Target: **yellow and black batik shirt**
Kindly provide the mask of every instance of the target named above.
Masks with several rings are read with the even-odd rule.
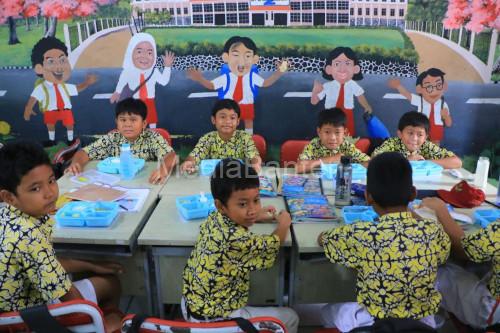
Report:
[[[456,156],[453,152],[447,150],[429,141],[425,141],[420,148],[416,153],[420,155],[427,160],[434,160],[446,158]],[[372,155],[372,157],[385,152],[401,152],[407,159],[411,154],[411,153],[399,137],[394,137],[388,139],[380,146],[375,149]]]
[[[328,148],[322,144],[320,138],[316,137],[307,145],[299,156],[299,160],[317,160],[324,157],[334,156],[335,155],[340,154],[343,156],[347,156],[351,157],[351,163],[362,163],[367,162],[371,159],[369,156],[363,153],[358,149],[356,148],[354,144],[350,143],[345,140],[340,144],[338,148],[332,150]]]

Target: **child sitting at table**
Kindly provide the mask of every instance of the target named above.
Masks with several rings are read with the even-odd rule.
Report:
[[[296,166],[297,173],[308,172],[324,163],[339,163],[341,156],[347,156],[351,157],[352,163],[361,163],[367,167],[370,157],[357,149],[354,145],[345,140],[345,133],[346,117],[344,112],[340,108],[324,109],[319,113],[318,118],[317,133],[318,137],[312,139],[299,156]]]
[[[435,287],[438,265],[444,264],[450,252],[450,240],[438,222],[414,217],[407,204],[415,198],[416,190],[412,183],[412,169],[408,161],[399,153],[393,152],[379,155],[372,159],[368,167],[365,198],[379,216],[378,223],[362,222],[336,227],[319,235],[318,241],[324,248],[326,256],[334,263],[338,263],[357,270],[357,302],[329,304],[322,309],[323,324],[327,327],[336,327],[343,332],[347,332],[357,327],[372,325],[376,319],[391,318],[403,318],[416,319],[434,328],[437,327],[434,316],[438,310],[441,298]]]
[[[237,130],[240,120],[240,107],[236,102],[230,99],[217,100],[212,110],[211,122],[216,127],[216,131],[210,132],[201,137],[194,148],[181,166],[181,172],[194,173],[197,165],[204,159],[215,159],[232,158],[248,160],[251,165],[257,172],[260,171],[262,161],[257,150],[251,135],[241,130]]]
[[[100,160],[109,157],[116,157],[120,156],[121,148],[122,144],[130,144],[132,154],[139,158],[149,161],[154,161],[158,159],[162,159],[162,167],[155,169],[151,174],[148,181],[153,184],[163,183],[168,177],[176,162],[176,154],[165,139],[159,133],[147,128],[146,115],[147,117],[147,108],[144,102],[138,99],[128,98],[117,103],[115,111],[117,131],[113,131],[105,135],[76,153],[73,158],[71,164],[65,171],[75,174],[81,173],[85,165],[91,160]]]
[[[423,114],[416,111],[406,112],[400,119],[398,126],[397,137],[387,139],[382,145],[375,149],[372,155],[373,157],[383,152],[400,152],[409,160],[415,161],[422,160],[429,160],[447,169],[462,167],[462,161],[452,152],[440,147],[432,142],[428,141],[429,123],[429,119]]]
[[[34,143],[22,142],[12,142],[5,145],[0,151],[0,198],[7,204],[0,209],[0,245],[2,249],[0,253],[0,312],[16,311],[43,304],[57,303],[82,298],[97,303],[102,307],[118,308],[120,294],[120,282],[114,274],[122,272],[122,266],[113,263],[101,264],[81,260],[57,258],[52,243],[53,221],[48,214],[55,212],[59,190],[50,161],[43,148]],[[120,316],[112,312],[105,319],[108,329],[114,331],[120,328]],[[99,274],[83,280],[72,282],[68,273],[85,272]]]
[[[259,196],[259,177],[253,168],[235,159],[224,159],[216,167],[210,179],[211,190],[217,210],[210,214],[200,227],[200,233],[186,265],[183,275],[183,297],[181,302],[184,318],[192,322],[208,322],[237,317],[249,318],[257,316],[272,316],[278,318],[286,325],[289,333],[296,333],[298,326],[298,316],[292,309],[281,307],[247,307],[250,284],[250,272],[267,269],[273,266],[280,250],[280,245],[285,241],[291,222],[291,217],[285,210],[275,216],[278,225],[271,235],[256,235],[248,230],[253,224],[263,220],[269,220],[275,213],[275,208],[271,206],[262,208]]]
[[[450,237],[452,245],[452,251],[458,258],[468,260],[477,263],[491,262],[492,266],[490,271],[481,278],[457,264],[449,263],[439,268],[437,288],[443,299],[441,305],[445,310],[454,314],[460,321],[477,329],[483,329],[488,326],[500,324],[500,220],[494,221],[484,228],[466,235],[461,226],[457,224],[449,214],[445,204],[440,198],[427,198],[422,200],[422,205],[434,210],[445,231]]]

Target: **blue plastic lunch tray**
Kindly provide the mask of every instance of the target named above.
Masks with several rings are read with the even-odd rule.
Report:
[[[342,208],[342,213],[345,224],[350,224],[358,222],[368,222],[377,223],[376,219],[378,216],[371,206],[346,206]]]
[[[70,202],[66,204],[56,213],[55,218],[58,224],[65,227],[106,227],[110,226],[118,214],[119,203],[113,202],[90,202],[76,201],[74,202]]]
[[[213,211],[215,210],[214,200],[211,194],[204,194],[208,201],[204,202],[200,201],[201,196],[199,195],[184,196],[176,198],[176,206],[180,214],[187,220],[205,218]]]
[[[120,157],[109,157],[97,163],[97,170],[105,173],[118,174],[119,174],[120,161]],[[143,159],[133,157],[132,160],[133,160],[134,174],[135,175],[143,168],[145,164],[145,160]]]
[[[321,167],[322,178],[330,180],[331,179],[335,179],[336,177],[338,163],[329,163],[327,164],[323,163],[322,162]],[[352,179],[365,179],[367,170],[364,166],[358,163],[353,163],[352,166]]]
[[[210,176],[213,172],[218,163],[222,160],[220,159],[205,159],[200,162],[200,168],[199,166],[200,174],[203,176]]]
[[[481,227],[485,228],[491,223],[495,221],[500,218],[500,209],[479,209],[474,211],[473,215],[475,220],[475,223],[481,225]]]
[[[436,175],[440,175],[443,170],[443,167],[431,161],[430,161],[424,160],[426,161],[410,161],[410,162],[412,169],[413,177],[428,176]]]

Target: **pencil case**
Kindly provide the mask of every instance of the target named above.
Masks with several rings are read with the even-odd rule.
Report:
[[[371,206],[346,206],[342,208],[342,213],[345,224],[350,224],[358,222],[366,222],[377,223],[378,214],[375,212]]]
[[[201,195],[196,195],[177,197],[176,200],[176,206],[179,212],[183,218],[187,220],[205,218],[213,211],[215,210],[214,200],[211,194],[205,194],[206,202],[201,201]]]
[[[57,212],[55,216],[56,221],[60,226],[69,227],[106,227],[110,226],[118,214],[119,205],[115,202],[94,202],[74,201],[66,204],[60,209]]]
[[[106,173],[119,174],[120,161],[120,157],[109,157],[97,163],[97,170]],[[145,160],[143,159],[132,157],[133,165],[133,171],[135,176],[145,165]]]

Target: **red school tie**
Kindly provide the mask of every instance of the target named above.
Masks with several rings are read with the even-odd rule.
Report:
[[[145,80],[144,75],[142,72],[140,75],[140,82],[139,84],[141,85],[139,91],[139,98],[144,101],[148,98],[148,94],[146,85],[144,82]]]
[[[56,104],[57,108],[59,111],[63,111],[64,109],[65,104],[59,89],[57,84],[54,84],[54,86],[56,97]]]
[[[238,104],[243,98],[243,76],[238,76],[238,78],[235,89],[233,95],[233,100],[237,102]]]
[[[342,109],[343,111],[344,107],[344,85],[343,82],[340,86],[339,92],[336,104],[336,107]]]

